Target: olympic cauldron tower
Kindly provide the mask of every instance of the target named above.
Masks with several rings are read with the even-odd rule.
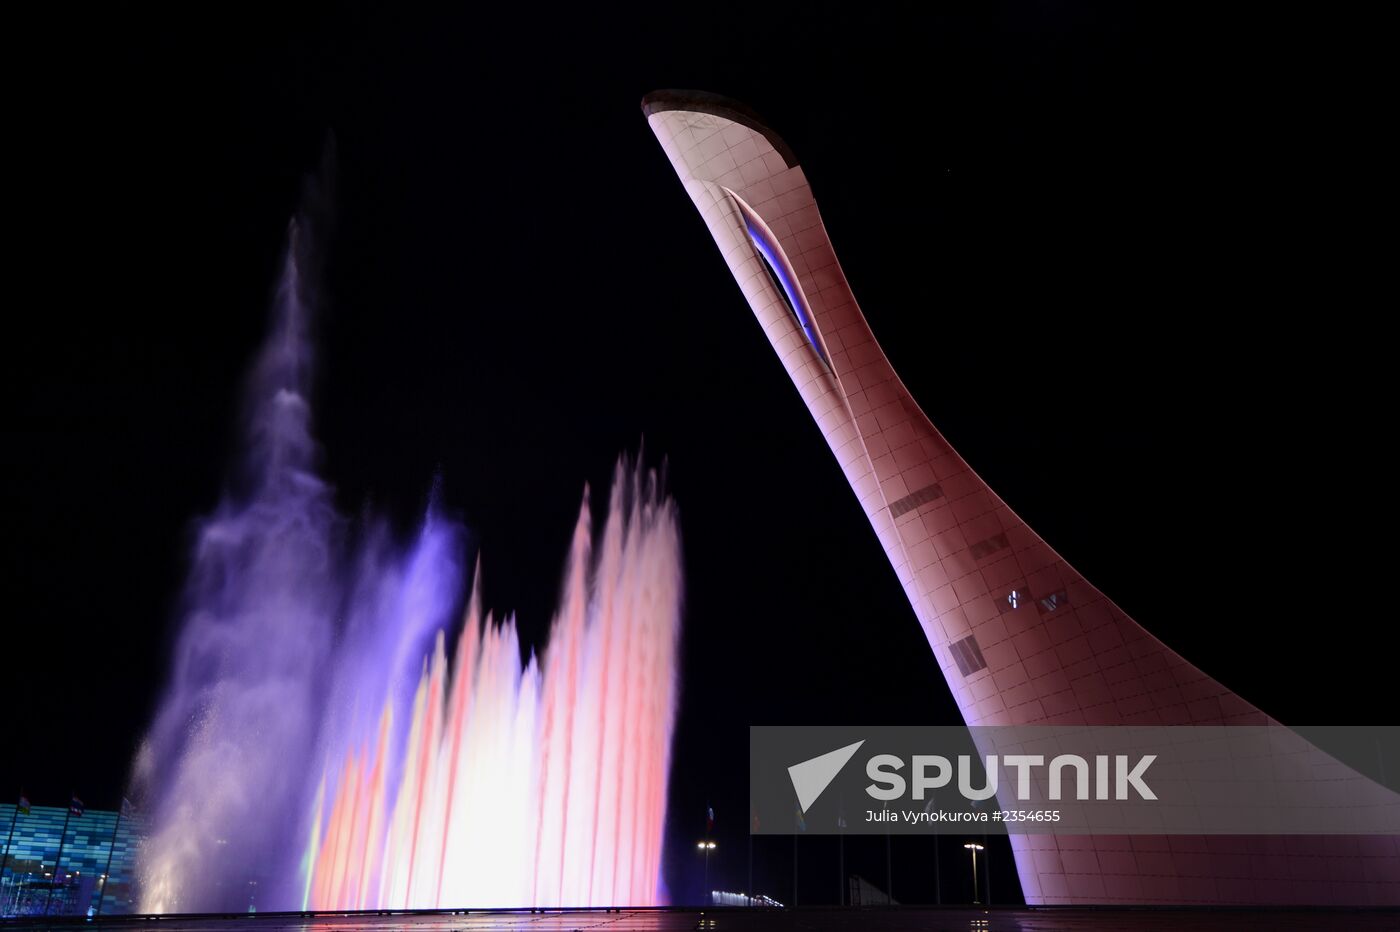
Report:
[[[809,184],[791,149],[744,105],[702,91],[656,91],[643,99],[643,111],[764,330],[839,462],[897,574],[967,725],[1267,725],[1272,719],[1176,654],[1118,608],[1043,541],[979,478],[926,417],[890,365],[854,299],[828,238]],[[1400,903],[1400,840],[1387,836],[1107,836],[1011,835],[1018,872],[1028,904],[1114,903],[1383,905]]]

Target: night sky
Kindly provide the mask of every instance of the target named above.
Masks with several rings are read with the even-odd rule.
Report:
[[[666,468],[681,512],[687,582],[682,694],[673,768],[667,881],[676,900],[700,891],[695,845],[709,803],[719,819],[713,886],[743,889],[749,723],[952,723],[957,714],[928,646],[865,517],[640,113],[639,98],[657,87],[707,88],[750,103],[799,153],[845,271],[873,329],[918,401],[959,451],[1039,533],[1120,606],[1210,674],[1286,723],[1380,723],[1392,715],[1394,660],[1380,646],[1393,621],[1388,526],[1392,526],[1393,344],[1377,332],[1395,285],[1382,275],[1394,205],[1366,57],[1345,47],[1360,24],[1218,20],[1185,10],[1048,2],[967,16],[812,3],[801,14],[766,4],[641,7],[628,13],[564,12],[518,3],[449,20],[338,9],[186,20],[109,14],[14,24],[7,127],[7,276],[0,455],[5,683],[0,793],[58,806],[74,791],[92,807],[114,807],[160,690],[194,521],[217,503],[235,451],[241,378],[262,335],[279,254],[305,178],[333,146],[335,220],[325,248],[315,426],[342,511],[382,510],[408,535],[440,476],[444,509],[467,524],[483,564],[485,601],[539,639],[549,620],[583,483],[600,503],[617,454],[638,449]],[[835,841],[802,839],[802,902],[835,901]],[[896,838],[896,898],[931,900],[928,841]],[[791,897],[791,842],[759,839],[757,889]],[[883,852],[851,845],[848,865],[883,885]],[[1007,857],[1000,858],[996,895],[1015,895]]]

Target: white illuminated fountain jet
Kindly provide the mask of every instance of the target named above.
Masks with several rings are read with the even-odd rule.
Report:
[[[882,352],[841,270],[805,174],[792,150],[745,105],[698,91],[657,91],[643,99],[643,112],[754,313],[843,470],[901,583],[967,725],[1203,725],[1274,724],[1269,717],[1173,652],[1093,587],[1025,524],[971,469],[922,412]],[[1011,835],[1024,895],[1029,904],[1151,903],[1164,904],[1400,904],[1400,840],[1393,837],[1125,836]]]

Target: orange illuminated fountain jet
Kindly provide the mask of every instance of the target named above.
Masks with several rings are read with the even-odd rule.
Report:
[[[745,105],[697,91],[657,91],[643,99],[643,112],[766,334],[841,466],[901,583],[967,725],[1268,725],[1274,720],[1173,652],[1082,577],[1003,502],[945,440],[907,391],[874,337],[837,260],[806,177],[792,150]],[[1400,905],[1400,839],[1388,836],[1010,836],[1026,903],[1280,904]]]

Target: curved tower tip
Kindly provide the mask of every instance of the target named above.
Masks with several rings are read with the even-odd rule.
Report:
[[[795,167],[798,163],[795,153],[779,135],[767,125],[757,112],[745,104],[732,98],[706,91],[685,89],[660,89],[647,94],[642,98],[641,107],[646,116],[668,111],[685,111],[712,114],[748,127],[763,135],[784,160],[788,167]]]

